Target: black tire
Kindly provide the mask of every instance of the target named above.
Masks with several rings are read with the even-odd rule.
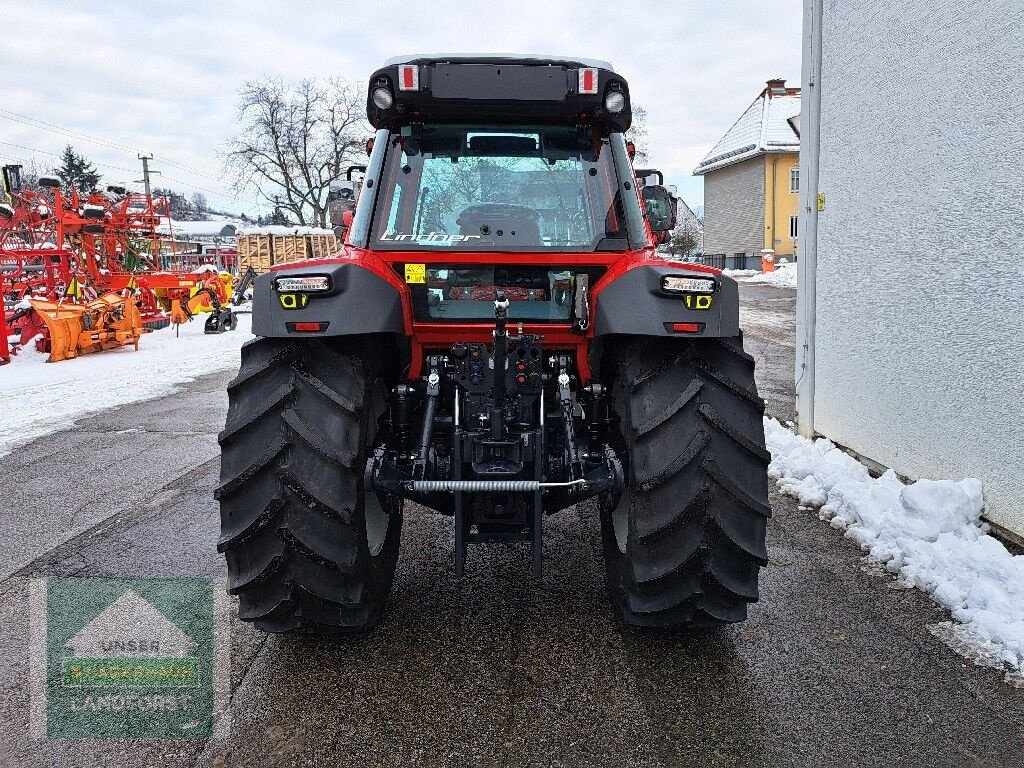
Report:
[[[742,621],[747,617],[747,604],[757,600],[759,568],[767,563],[765,535],[769,515],[767,466],[771,457],[765,448],[763,422],[764,402],[756,392],[753,357],[742,351],[741,338],[680,342],[647,338],[620,348],[612,391],[627,468],[627,488],[620,499],[602,499],[602,534],[609,594],[621,618],[630,625],[665,627],[705,627]]]
[[[222,448],[221,481],[216,493],[221,508],[221,536],[218,547],[228,562],[228,591],[240,598],[240,619],[254,622],[263,632],[368,630],[379,621],[389,592],[398,555],[402,512],[400,499],[364,492],[364,467],[386,405],[387,388],[378,376],[379,350],[375,356],[366,341],[256,339],[243,346],[241,372],[228,386],[229,406],[226,428],[218,436]]]

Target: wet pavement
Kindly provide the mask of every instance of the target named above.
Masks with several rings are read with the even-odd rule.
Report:
[[[231,690],[227,710],[209,740],[34,740],[30,737],[28,668],[28,584],[35,576],[225,577],[222,559],[215,551],[218,522],[211,491],[217,475],[215,434],[223,420],[225,374],[198,380],[173,397],[130,406],[86,421],[70,432],[43,438],[0,462],[8,480],[3,499],[4,524],[22,538],[4,543],[0,589],[0,766],[497,766],[554,765],[665,766],[1024,766],[1024,690],[1006,685],[999,672],[973,665],[947,648],[927,628],[949,616],[919,592],[894,588],[893,580],[864,563],[858,548],[790,499],[774,495],[769,537],[771,564],[761,577],[762,595],[745,624],[711,632],[680,634],[633,631],[617,623],[605,599],[596,508],[588,503],[554,516],[545,529],[545,576],[531,578],[526,550],[496,547],[471,548],[465,579],[454,579],[452,520],[417,509],[407,512],[398,571],[387,615],[377,630],[363,637],[338,639],[266,636],[231,620]],[[741,286],[747,346],[758,360],[759,385],[774,415],[792,418],[793,292],[767,287]],[[142,477],[129,487],[122,473],[105,484],[89,479],[106,466],[139,466]],[[58,502],[70,476],[78,480],[77,503]],[[62,455],[61,475],[45,471],[49,455]],[[66,455],[67,440],[84,447]]]

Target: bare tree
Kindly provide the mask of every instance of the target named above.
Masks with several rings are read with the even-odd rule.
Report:
[[[634,103],[632,107],[632,117],[631,126],[627,134],[627,140],[633,142],[636,149],[634,163],[635,167],[645,167],[649,160],[649,137],[646,123],[647,119],[646,109],[642,106]]]
[[[209,210],[207,196],[201,192],[195,192],[191,197],[191,203],[193,208],[197,214],[206,214]]]
[[[686,256],[699,245],[699,231],[695,223],[691,221],[685,221],[672,232],[670,238],[663,247],[666,250],[673,256]]]
[[[302,225],[328,226],[328,196],[330,182],[343,177],[345,170],[363,156],[366,139],[372,131],[364,118],[365,102],[362,87],[336,77],[325,80],[308,79],[292,86],[274,78],[247,82],[240,91],[239,105],[240,133],[230,140],[225,157],[225,167],[234,176],[236,188],[254,187],[262,198],[288,213]]]

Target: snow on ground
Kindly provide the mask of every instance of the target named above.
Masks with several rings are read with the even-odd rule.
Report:
[[[723,274],[736,278],[744,278],[751,277],[755,275],[760,275],[762,271],[755,269],[727,269],[729,268],[723,270]]]
[[[987,525],[981,521],[983,504],[981,483],[977,480],[943,481],[921,480],[905,486],[891,470],[874,479],[865,466],[824,438],[813,441],[798,436],[775,420],[765,417],[766,442],[772,456],[769,472],[783,492],[804,503],[819,507],[819,516],[860,544],[870,559],[883,565],[903,586],[920,588],[948,610],[959,624],[953,633],[946,627],[944,635],[954,634],[960,646],[972,648],[975,658],[996,659],[1010,669],[1006,680],[1019,685],[1024,667],[1024,556],[1012,556],[999,541],[987,534]]]
[[[797,289],[797,265],[794,263],[782,263],[777,265],[773,272],[762,273],[758,273],[745,281],[750,284],[763,284],[781,288]]]
[[[0,370],[0,456],[6,455],[18,446],[45,435],[70,427],[79,419],[107,409],[172,393],[180,385],[205,374],[238,368],[240,361],[239,347],[251,337],[251,315],[243,310],[238,315],[238,328],[215,336],[203,333],[204,314],[182,326],[178,338],[171,327],[143,335],[137,351],[128,346],[54,363],[46,363],[47,354],[36,352],[32,342]]]

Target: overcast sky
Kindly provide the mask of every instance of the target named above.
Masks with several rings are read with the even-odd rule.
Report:
[[[346,2],[180,1],[79,3],[68,0],[1,0],[3,77],[0,86],[0,162],[19,162],[33,156],[48,169],[57,159],[41,152],[59,153],[67,142],[95,162],[109,184],[142,178],[135,150],[156,153],[165,184],[190,193],[200,186],[212,205],[238,211],[257,211],[253,195],[236,196],[225,181],[217,153],[236,129],[238,87],[246,80],[269,74],[293,80],[315,75],[339,75],[362,81],[389,56],[420,52],[502,52],[555,54],[609,59],[628,80],[634,101],[647,107],[651,164],[664,170],[686,201],[699,204],[704,200],[701,179],[690,175],[699,160],[740,115],[771,76],[799,83],[801,0],[673,0],[634,2],[523,0],[495,3],[446,0]],[[26,125],[23,118],[11,112],[106,141],[104,145]]]

